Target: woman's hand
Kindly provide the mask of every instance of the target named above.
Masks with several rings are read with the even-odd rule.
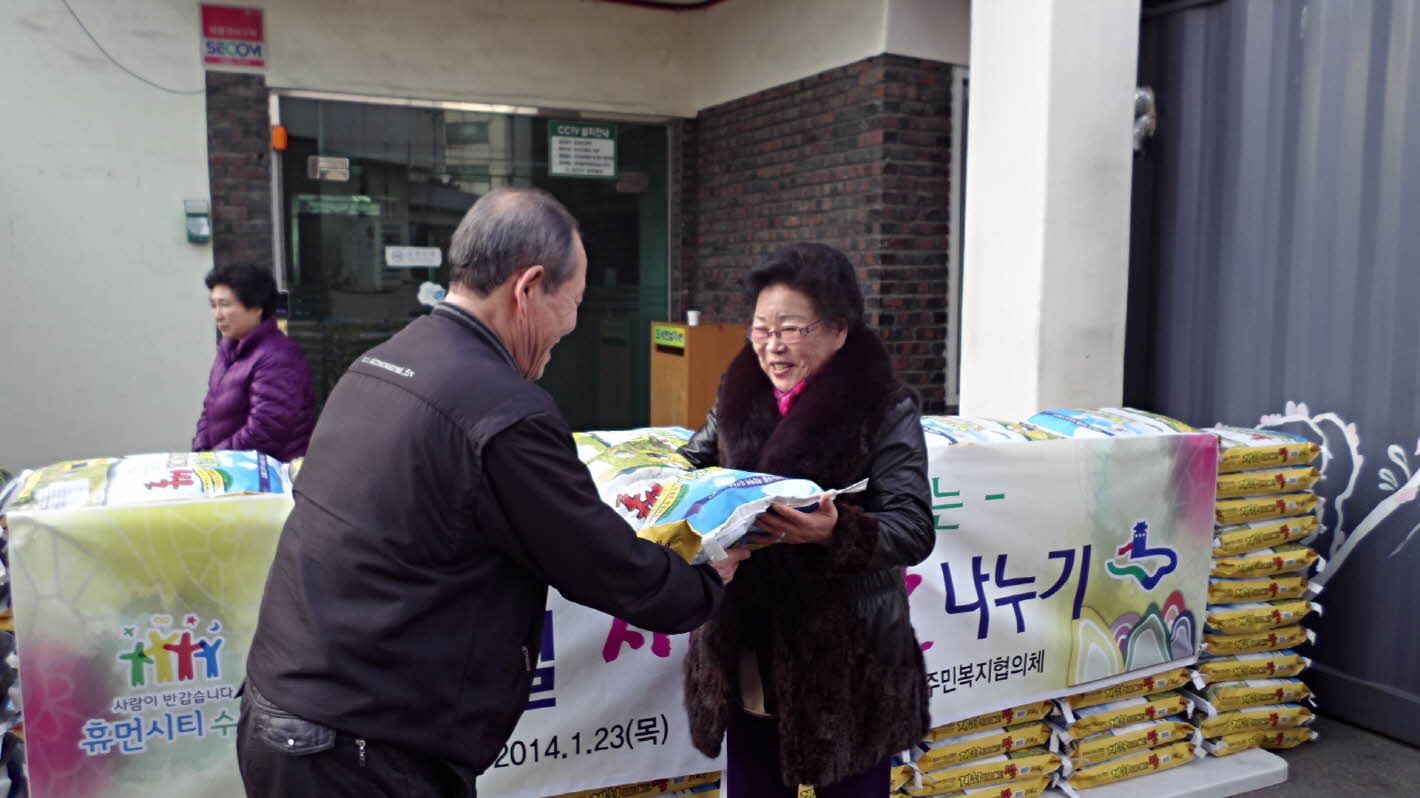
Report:
[[[766,533],[759,539],[764,543],[785,543],[800,544],[807,543],[826,544],[831,540],[838,517],[837,508],[828,494],[823,494],[819,497],[817,507],[810,511],[803,511],[783,506],[773,505],[756,519],[756,525]]]

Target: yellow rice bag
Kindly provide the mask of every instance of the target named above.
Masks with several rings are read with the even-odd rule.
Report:
[[[1180,668],[1173,670],[1132,680],[1065,698],[1072,710],[1100,705],[1125,698],[1150,695],[1182,687],[1190,681],[1190,674],[1188,668]]]
[[[1014,750],[1044,745],[1049,742],[1052,734],[1049,726],[1041,721],[1011,727],[989,729],[945,739],[939,742],[929,743],[930,749],[915,763],[922,771],[933,771],[987,757],[1006,754]]]
[[[1193,761],[1195,748],[1191,741],[1183,741],[1143,751],[1076,770],[1066,782],[1073,788],[1088,788],[1116,782],[1139,776],[1171,769]]]
[[[1256,579],[1209,578],[1208,604],[1219,604],[1294,598],[1307,596],[1311,587],[1306,576],[1296,573],[1276,575],[1268,578]]]
[[[1299,625],[1293,625],[1276,629],[1243,634],[1230,635],[1216,634],[1205,631],[1203,647],[1206,652],[1215,655],[1225,655],[1282,650],[1306,643],[1314,642],[1315,634]]]
[[[648,798],[652,796],[662,796],[681,792],[699,786],[719,781],[721,773],[718,771],[667,779],[659,779],[643,782],[563,794],[552,798]],[[709,793],[697,793],[697,795],[709,795]]]
[[[1319,556],[1315,550],[1309,547],[1293,544],[1285,544],[1280,546],[1262,549],[1239,555],[1214,558],[1212,562],[1212,575],[1235,578],[1259,577],[1304,570],[1318,561]]]
[[[1320,476],[1319,469],[1309,466],[1294,467],[1220,474],[1217,480],[1217,498],[1233,498],[1251,496],[1264,496],[1274,494],[1307,490],[1313,486]]]
[[[979,798],[1036,798],[1044,793],[1051,784],[1051,778],[1047,775],[1026,777],[1008,784],[972,788],[964,790],[942,794],[939,798],[965,798],[970,795]]]
[[[1248,602],[1233,604],[1207,605],[1206,624],[1209,629],[1226,634],[1239,634],[1271,629],[1300,622],[1313,612],[1320,612],[1321,608],[1319,604],[1301,599],[1288,599],[1268,602]]]
[[[1302,438],[1270,430],[1249,429],[1222,425],[1203,430],[1219,438],[1219,472],[1223,473],[1262,468],[1307,464],[1316,459],[1321,450],[1317,444]]]
[[[1145,749],[1192,739],[1196,729],[1191,724],[1180,720],[1162,720],[1142,723],[1115,729],[1088,736],[1078,741],[1068,755],[1072,765],[1077,768],[1096,764]]]
[[[1063,735],[1067,739],[1077,739],[1111,729],[1183,714],[1188,711],[1190,704],[1179,691],[1171,691],[1150,696],[1130,698],[1082,709],[1074,713],[1076,718],[1075,723],[1068,728]]]
[[[1212,738],[1245,731],[1277,729],[1309,725],[1315,718],[1314,712],[1299,704],[1262,705],[1224,712],[1211,717],[1202,718],[1197,725],[1199,730],[1205,737]]]
[[[1219,712],[1255,706],[1299,702],[1311,696],[1311,691],[1303,681],[1294,677],[1289,678],[1250,680],[1217,683],[1208,686],[1200,696]]]
[[[1207,683],[1263,678],[1278,678],[1296,676],[1311,665],[1311,660],[1289,650],[1273,652],[1246,653],[1234,656],[1204,659],[1199,661],[1195,668]]]
[[[1001,784],[1032,776],[1049,775],[1061,767],[1064,758],[1043,748],[1031,748],[922,774],[922,787],[906,787],[907,794],[921,798],[928,796],[938,796],[973,788]]]
[[[1047,700],[1030,704],[1022,705],[965,719],[934,728],[928,734],[925,739],[932,742],[958,736],[985,728],[999,728],[1044,719],[1053,708],[1053,703]]]
[[[1309,492],[1301,492],[1262,497],[1219,499],[1215,507],[1215,520],[1222,525],[1238,524],[1305,514],[1314,511],[1318,501],[1317,496]]]
[[[1215,530],[1213,556],[1231,556],[1304,539],[1315,531],[1319,523],[1316,515],[1304,515],[1298,517],[1286,518],[1220,527]]]
[[[1317,732],[1306,727],[1295,727],[1275,730],[1256,730],[1229,734],[1205,744],[1208,751],[1215,756],[1225,756],[1254,748],[1277,749],[1291,748],[1318,738]]]

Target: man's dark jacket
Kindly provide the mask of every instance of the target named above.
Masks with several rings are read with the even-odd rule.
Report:
[[[729,366],[709,420],[682,451],[697,466],[715,465],[809,479],[836,489],[868,477],[867,492],[837,497],[838,520],[828,545],[772,545],[758,551],[740,567],[715,617],[693,636],[686,663],[686,703],[693,743],[708,756],[718,755],[732,708],[740,702],[739,657],[747,648],[757,651],[766,696],[778,720],[780,771],[786,785],[830,785],[880,763],[921,740],[928,729],[928,693],[924,661],[909,618],[903,569],[927,558],[936,543],[930,513],[926,449],[916,395],[896,379],[888,356],[876,333],[859,328],[811,381],[785,417],[778,413],[772,387],[748,345]]]
[[[548,585],[556,587],[567,599],[607,612],[646,630],[677,634],[698,627],[712,612],[722,592],[719,578],[709,566],[691,567],[668,549],[639,539],[612,509],[601,502],[552,398],[520,375],[511,356],[491,331],[469,313],[444,303],[356,361],[330,395],[295,483],[295,506],[283,530],[266,588],[248,663],[248,677],[266,699],[293,714],[348,734],[394,744],[480,773],[492,762],[526,706],[533,667],[537,661]]]

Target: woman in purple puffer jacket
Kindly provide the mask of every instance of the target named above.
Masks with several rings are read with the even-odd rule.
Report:
[[[257,450],[284,462],[305,455],[315,419],[311,370],[300,348],[278,329],[274,316],[277,294],[274,280],[268,271],[247,265],[217,267],[206,275],[212,315],[221,338],[209,378],[209,387],[192,445],[192,450]]]

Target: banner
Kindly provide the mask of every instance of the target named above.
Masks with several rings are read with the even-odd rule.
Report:
[[[150,798],[155,795],[243,796],[234,750],[239,687],[265,581],[280,529],[293,504],[289,495],[228,496],[182,503],[8,513],[11,576],[31,797],[36,798]]]
[[[1141,438],[1059,440],[993,445],[951,445],[929,434],[931,501],[938,546],[926,561],[904,572],[914,624],[928,666],[933,725],[1044,698],[1061,696],[1190,662],[1197,650],[1208,577],[1216,471],[1216,441],[1209,435],[1175,435]],[[689,637],[653,634],[553,596],[529,708],[495,763],[479,780],[479,795],[528,798],[716,770],[724,763],[705,758],[691,747],[682,702],[682,664]]]
[[[163,455],[129,463],[98,461],[54,467],[33,480],[29,508],[10,507],[10,564],[33,798],[146,798],[152,794],[242,796],[234,749],[235,700],[269,564],[291,501],[289,495],[219,495],[263,473],[259,463],[225,459],[206,477]],[[938,544],[928,560],[903,572],[914,624],[927,663],[934,725],[1189,662],[1197,648],[1208,575],[1216,469],[1216,440],[1207,435],[955,445],[929,427],[930,500]],[[722,765],[692,748],[682,703],[682,664],[689,638],[653,634],[554,595],[549,599],[541,654],[523,719],[478,786],[489,798],[532,798],[718,770]],[[120,486],[141,485],[143,499],[197,489],[192,500],[123,507],[75,507],[129,496]],[[284,478],[257,485],[284,492]]]

